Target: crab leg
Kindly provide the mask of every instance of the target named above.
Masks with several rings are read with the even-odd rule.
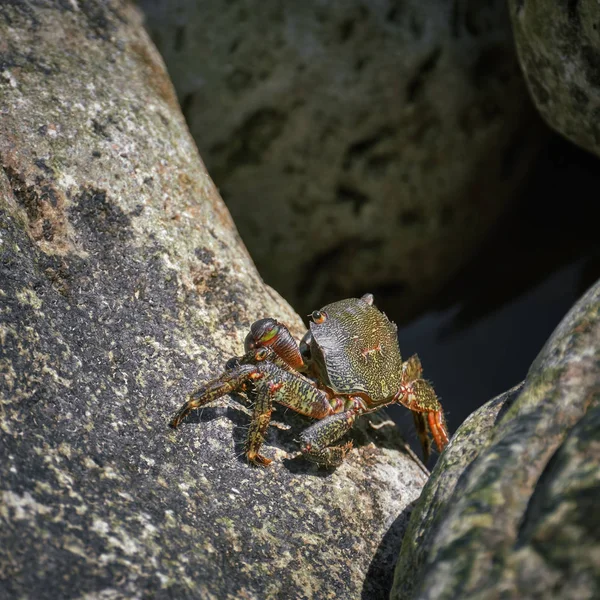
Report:
[[[303,415],[316,419],[322,419],[333,412],[332,405],[326,392],[316,387],[310,380],[295,372],[282,369],[272,364],[268,364],[264,366],[269,376],[269,380],[277,385],[274,394],[273,400]]]
[[[442,408],[433,389],[429,383],[421,378],[414,381],[402,384],[396,400],[414,412],[423,416],[414,417],[420,439],[424,416],[426,420],[439,452],[442,452],[448,443],[449,438],[444,419]],[[429,443],[423,446],[424,456],[428,451]]]
[[[418,355],[414,354],[407,361],[402,364],[402,380],[408,382],[416,380],[421,378],[423,369]]]
[[[429,428],[431,431],[437,447],[440,452],[446,447],[449,442],[449,438],[442,410],[440,405],[440,410],[436,411],[430,411],[427,415]]]
[[[199,408],[224,395],[239,390],[248,381],[263,377],[255,365],[247,364],[239,365],[231,371],[227,371],[217,378],[209,381],[189,395],[187,402],[182,406],[170,422],[171,428],[177,428],[186,416],[193,410]]]
[[[343,412],[331,415],[313,425],[303,432],[300,437],[303,443],[302,452],[306,458],[323,466],[338,466],[352,447],[352,441],[340,446],[329,446],[351,429],[357,415],[356,408]]]
[[[427,433],[427,426],[431,432],[438,450],[442,451],[448,443],[449,437],[444,419],[442,407],[431,385],[421,378],[422,370],[421,362],[417,355],[413,355],[403,364],[402,375],[403,383],[397,396],[396,400],[411,410],[413,414],[415,425],[422,446],[425,462],[429,457],[431,445]]]
[[[415,427],[423,452],[423,462],[427,463],[431,453],[431,441],[428,434],[426,418],[424,414],[416,411],[411,411],[413,418]]]
[[[256,384],[256,398],[253,415],[249,430],[246,448],[246,454],[249,461],[258,465],[267,465],[272,461],[261,455],[259,451],[264,442],[266,431],[270,421],[272,410],[272,403],[276,402],[292,409],[299,413],[319,420],[329,414],[332,410],[327,394],[313,385],[310,381],[296,374],[291,373],[271,363],[264,363],[262,367],[265,377]]]
[[[272,410],[272,397],[276,392],[277,384],[270,382],[262,382],[257,386],[256,397],[253,416],[250,425],[246,445],[246,456],[252,464],[265,466],[269,465],[272,461],[258,453],[264,442],[266,431],[270,421]]]

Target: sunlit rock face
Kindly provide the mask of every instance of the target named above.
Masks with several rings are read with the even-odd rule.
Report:
[[[268,315],[287,323],[296,337],[304,333],[300,318],[259,277],[190,137],[161,59],[144,32],[139,14],[126,2],[85,2],[47,4],[10,2],[0,4],[0,454],[0,598],[175,598],[361,597],[361,593],[384,595],[391,585],[393,565],[412,504],[427,478],[407,453],[393,426],[375,430],[366,423],[354,434],[355,448],[340,470],[325,473],[297,458],[299,434],[311,421],[278,411],[275,418],[292,428],[269,430],[263,452],[275,460],[268,471],[250,467],[242,456],[249,417],[227,397],[187,420],[175,433],[166,424],[196,384],[219,373],[229,357],[241,353],[248,328],[253,320]]]

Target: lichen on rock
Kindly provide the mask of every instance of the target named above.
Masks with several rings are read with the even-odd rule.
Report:
[[[197,383],[219,372],[227,358],[240,352],[247,329],[254,319],[270,315],[288,324],[296,336],[303,332],[302,320],[260,278],[194,146],[160,58],[144,32],[138,12],[127,1],[93,1],[45,4],[16,1],[0,5],[0,464],[0,596],[37,598],[190,597],[198,598],[343,597],[383,597],[391,584],[393,561],[412,505],[426,479],[393,429],[372,431],[367,424],[354,435],[358,445],[347,462],[335,472],[321,471],[296,459],[298,433],[308,420],[278,411],[275,418],[292,426],[289,430],[270,429],[264,451],[276,459],[270,470],[252,469],[241,456],[248,418],[232,398],[224,398],[193,417],[176,433],[167,427],[168,420]]]
[[[600,157],[600,5],[594,0],[555,2],[544,0],[527,1],[509,0],[516,45],[521,66],[532,97],[538,110],[550,126],[576,144]]]
[[[532,365],[524,383],[484,405],[460,427],[434,471],[413,513],[396,570],[392,599],[511,598],[596,598],[600,593],[600,569],[598,561],[600,529],[593,507],[600,490],[599,408],[600,404],[600,281],[573,308],[556,329]]]

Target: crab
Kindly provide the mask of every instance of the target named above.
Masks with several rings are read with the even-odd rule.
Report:
[[[245,341],[245,355],[229,360],[223,373],[195,390],[169,423],[176,429],[189,413],[229,393],[253,391],[255,402],[245,450],[250,463],[267,467],[272,461],[260,453],[271,418],[274,401],[316,421],[301,434],[301,452],[308,459],[324,467],[337,467],[352,448],[352,442],[335,445],[352,427],[358,417],[394,403],[401,404],[411,410],[426,462],[431,448],[430,433],[439,451],[443,451],[449,439],[442,408],[433,387],[422,378],[422,367],[417,354],[403,362],[398,343],[396,325],[374,306],[372,293],[361,297],[342,300],[312,312],[309,328],[298,346],[286,326],[272,318],[264,318],[253,323]]]

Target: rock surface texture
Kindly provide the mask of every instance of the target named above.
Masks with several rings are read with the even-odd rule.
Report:
[[[391,599],[530,599],[591,599],[600,597],[600,522],[596,505],[600,496],[600,282],[585,295],[559,325],[531,367],[524,384],[489,402],[465,421],[441,457],[412,515],[397,567]]]
[[[532,96],[538,109],[545,119],[553,128],[578,145],[600,156],[600,4],[595,0],[560,2],[549,0],[509,0],[519,58]]]
[[[141,0],[148,26],[168,66],[193,136],[264,278],[305,314],[329,301],[370,292],[395,299],[392,307],[405,319],[448,280],[470,256],[509,201],[513,200],[529,161],[539,128],[519,69],[506,2],[395,1],[326,3],[319,1],[289,2]]]
[[[0,598],[236,598],[383,598],[390,589],[394,560],[411,505],[420,493],[426,477],[401,449],[402,443],[389,428],[356,432],[357,447],[338,471],[325,472],[294,458],[299,430],[307,421],[277,412],[277,418],[293,426],[287,431],[271,428],[264,451],[276,460],[268,471],[249,467],[241,456],[248,416],[225,398],[172,432],[166,423],[197,382],[218,373],[227,358],[240,352],[249,323],[270,314],[302,332],[302,322],[276,294],[262,283],[192,142],[160,58],[146,37],[138,13],[127,3],[101,1],[38,3],[14,1],[0,4],[0,520]]]

